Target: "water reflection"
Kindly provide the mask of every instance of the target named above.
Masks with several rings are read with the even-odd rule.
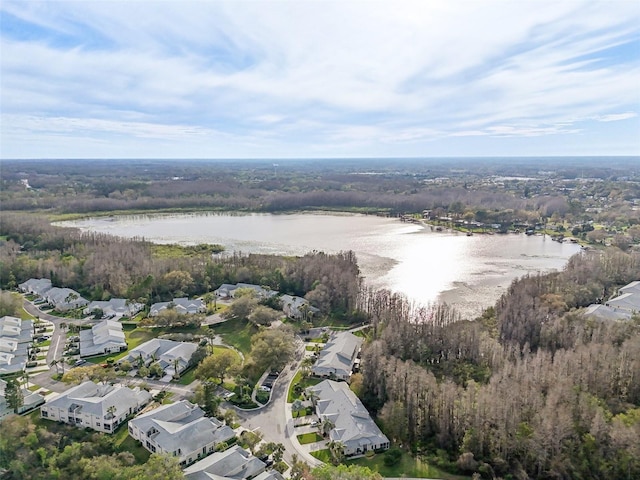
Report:
[[[205,243],[221,243],[230,251],[293,255],[301,255],[312,250],[330,252],[353,250],[357,254],[362,272],[370,285],[402,292],[416,302],[425,303],[440,299],[454,304],[468,316],[478,315],[483,307],[493,304],[514,278],[530,273],[562,268],[568,258],[579,250],[579,245],[554,243],[548,237],[517,235],[476,235],[471,237],[461,234],[431,231],[428,227],[401,223],[396,219],[360,215],[306,214],[282,215],[260,214],[206,214],[131,216],[96,218],[60,223],[87,230],[127,237],[142,237],[153,242],[190,244]]]

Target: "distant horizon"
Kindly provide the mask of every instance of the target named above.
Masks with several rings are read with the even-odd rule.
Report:
[[[50,157],[0,158],[0,161],[14,162],[19,161],[106,161],[110,160],[123,161],[134,161],[138,160],[151,161],[155,160],[160,161],[258,161],[281,161],[336,160],[435,160],[476,159],[480,160],[487,159],[598,159],[606,158],[627,159],[640,159],[640,154],[625,155],[621,154],[603,154],[601,155],[455,155],[421,156],[342,156],[310,157],[57,157]]]

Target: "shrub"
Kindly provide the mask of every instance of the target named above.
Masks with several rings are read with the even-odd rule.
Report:
[[[386,466],[392,466],[398,464],[402,456],[402,452],[398,447],[393,447],[387,451],[384,455],[384,459],[383,461]]]

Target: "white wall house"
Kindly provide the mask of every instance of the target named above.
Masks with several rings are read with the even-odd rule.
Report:
[[[340,333],[334,333],[326,344],[312,368],[312,373],[316,376],[338,380],[349,381],[351,374],[363,341],[361,337],[356,336],[349,332],[342,332]]]
[[[634,281],[619,289],[618,295],[602,304],[591,304],[583,313],[585,317],[592,317],[604,320],[611,320],[620,321],[629,320],[634,315],[640,314],[640,281]]]
[[[181,314],[193,314],[206,312],[206,306],[200,298],[191,300],[186,297],[176,298],[169,302],[161,302],[153,304],[150,309],[149,316],[156,316],[161,312],[169,308],[173,308],[177,312]]]
[[[120,352],[127,349],[127,345],[122,325],[119,322],[111,320],[105,320],[96,324],[90,329],[81,330],[79,333],[80,341],[80,356],[84,357],[114,353]]]
[[[164,405],[148,412],[144,413],[129,421],[128,427],[130,436],[141,442],[144,448],[153,453],[162,453],[177,457],[181,465],[188,465],[214,452],[217,446],[232,439],[235,435],[232,429],[215,418],[205,417],[203,409],[185,400],[176,403]]]
[[[220,298],[231,298],[235,297],[235,293],[237,289],[249,289],[254,291],[256,298],[262,299],[263,298],[268,298],[274,296],[278,294],[276,291],[263,287],[259,285],[243,283],[238,283],[234,285],[230,284],[222,284],[219,288],[214,291],[214,294]]]
[[[89,301],[84,298],[76,291],[68,288],[63,288],[53,287],[45,292],[43,296],[44,300],[59,311],[66,311],[82,307],[88,305]]]
[[[11,316],[0,317],[0,375],[23,372],[29,360],[28,356],[30,347],[32,346],[33,334],[33,322],[30,320],[23,320],[19,318]]]
[[[122,298],[113,298],[107,301],[92,301],[82,312],[87,315],[91,314],[97,310],[101,310],[103,314],[103,318],[111,318],[118,319],[124,317],[133,317],[144,308],[144,304],[134,302],[130,302],[126,299]]]
[[[282,309],[287,317],[298,320],[309,318],[321,311],[318,308],[311,306],[307,300],[301,297],[288,295],[285,294],[280,297],[282,304]]]
[[[18,285],[19,289],[24,293],[35,295],[39,297],[43,297],[46,292],[52,288],[51,280],[47,279],[38,279],[32,278]]]
[[[127,355],[118,362],[128,361],[135,367],[141,363],[148,366],[155,361],[161,366],[165,375],[172,376],[176,373],[175,367],[177,366],[177,373],[179,374],[186,370],[193,354],[198,348],[197,344],[188,342],[180,342],[156,338],[148,341],[129,351]]]
[[[211,455],[195,463],[184,470],[184,475],[187,480],[210,480],[214,479],[255,480],[282,480],[285,478],[276,471],[266,471],[266,464],[243,449],[239,445],[235,445],[230,448],[221,452],[215,452]]]
[[[151,394],[137,387],[131,388],[119,385],[99,384],[87,381],[68,390],[56,398],[48,401],[41,408],[41,418],[72,424],[82,428],[91,428],[97,431],[111,433],[130,415],[138,412],[151,401]]]
[[[356,395],[351,391],[346,383],[327,380],[306,389],[308,397],[312,397],[315,403],[316,413],[321,421],[328,420],[335,426],[329,433],[330,441],[340,442],[344,445],[343,452],[345,456],[361,455],[371,450],[381,450],[388,449],[390,445],[388,438],[382,433]]]

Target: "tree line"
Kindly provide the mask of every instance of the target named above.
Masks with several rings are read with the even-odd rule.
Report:
[[[372,319],[373,340],[364,348],[360,392],[367,406],[378,415],[388,435],[396,442],[424,456],[439,450],[448,452],[449,468],[486,477],[541,478],[637,478],[640,472],[640,319],[612,323],[583,318],[577,308],[606,297],[627,282],[640,278],[640,255],[611,250],[604,253],[574,256],[563,272],[525,277],[515,281],[501,299],[478,320],[461,322],[453,310],[444,306],[414,307],[401,296],[383,292],[366,292],[359,300]]]
[[[0,235],[7,239],[0,243],[0,287],[11,288],[30,278],[50,278],[54,285],[75,289],[89,299],[104,300],[114,297],[122,297],[148,304],[159,301],[168,301],[175,297],[201,295],[210,292],[222,284],[244,282],[266,286],[279,292],[308,297],[311,302],[326,313],[345,315],[354,309],[360,283],[360,274],[354,252],[331,254],[312,252],[300,257],[289,257],[234,253],[227,255],[213,255],[206,249],[188,248],[184,256],[159,256],[154,254],[154,245],[139,239],[123,239],[103,234],[83,233],[75,229],[52,226],[45,218],[2,212],[0,216]]]

